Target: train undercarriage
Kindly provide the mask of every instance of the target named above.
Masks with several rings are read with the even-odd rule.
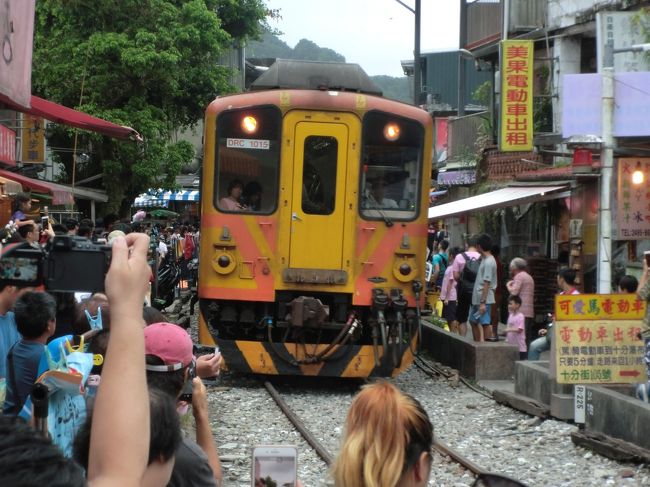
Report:
[[[408,306],[401,290],[375,288],[373,293],[371,306],[352,306],[352,295],[327,293],[306,294],[300,291],[288,291],[278,292],[274,303],[227,300],[200,299],[200,316],[202,332],[210,337],[200,336],[202,343],[212,340],[219,346],[228,369],[252,373],[287,375],[316,375],[349,377],[394,376],[410,364],[415,353],[420,332],[419,309]]]

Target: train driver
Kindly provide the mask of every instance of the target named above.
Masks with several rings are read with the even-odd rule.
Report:
[[[381,177],[374,180],[368,197],[368,208],[378,208],[397,209],[398,205],[395,200],[388,198],[384,198],[385,192],[385,188],[386,184],[383,178]]]

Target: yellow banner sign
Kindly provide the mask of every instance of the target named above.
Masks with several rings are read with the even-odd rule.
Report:
[[[618,321],[559,321],[554,325],[553,340],[555,348],[557,379],[558,383],[578,384],[619,383],[635,383],[642,382],[646,376],[645,366],[643,362],[644,344],[638,337],[640,326],[640,320],[622,320]]]
[[[635,294],[579,294],[577,295],[556,295],[555,300],[555,319],[559,321],[610,320],[641,320],[645,314],[645,302],[638,299]]]
[[[534,49],[533,40],[506,40],[501,42],[501,102],[500,151],[531,151],[533,146],[533,75]]]
[[[35,117],[24,113],[23,117],[22,140],[22,163],[41,163],[45,162],[45,128],[44,119],[39,117]]]

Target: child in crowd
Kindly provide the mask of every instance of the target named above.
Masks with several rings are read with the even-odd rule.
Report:
[[[448,266],[445,271],[440,290],[440,299],[443,303],[442,317],[446,320],[449,326],[449,330],[453,333],[460,334],[459,322],[456,317],[457,309],[457,284],[454,278],[453,270],[452,266]],[[455,258],[462,250],[458,247],[453,247],[449,252],[449,261],[453,262]]]
[[[52,296],[44,292],[26,292],[15,302],[14,311],[18,332],[22,335],[22,339],[9,350],[7,357],[7,387],[6,398],[3,410],[4,414],[15,415],[20,411],[36,380],[40,360],[43,353],[48,339],[54,334],[56,319],[56,302]]]
[[[527,349],[525,339],[525,318],[520,309],[522,302],[521,298],[516,295],[508,297],[508,307],[509,313],[506,330],[507,334],[506,340],[507,342],[518,346],[519,352],[520,360],[525,360],[527,357]]]

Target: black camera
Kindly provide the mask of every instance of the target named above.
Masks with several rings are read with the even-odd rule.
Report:
[[[104,279],[110,263],[111,251],[109,246],[96,244],[83,237],[65,235],[55,237],[46,249],[42,250],[31,247],[27,244],[9,244],[18,246],[14,248],[7,246],[0,261],[0,280],[11,285],[36,287],[43,284],[48,291],[63,292],[73,292],[77,291],[94,292],[104,291]]]
[[[187,380],[185,382],[181,393],[178,400],[184,401],[188,403],[192,403],[193,389],[193,380],[196,376],[196,363],[193,359],[188,368]]]

